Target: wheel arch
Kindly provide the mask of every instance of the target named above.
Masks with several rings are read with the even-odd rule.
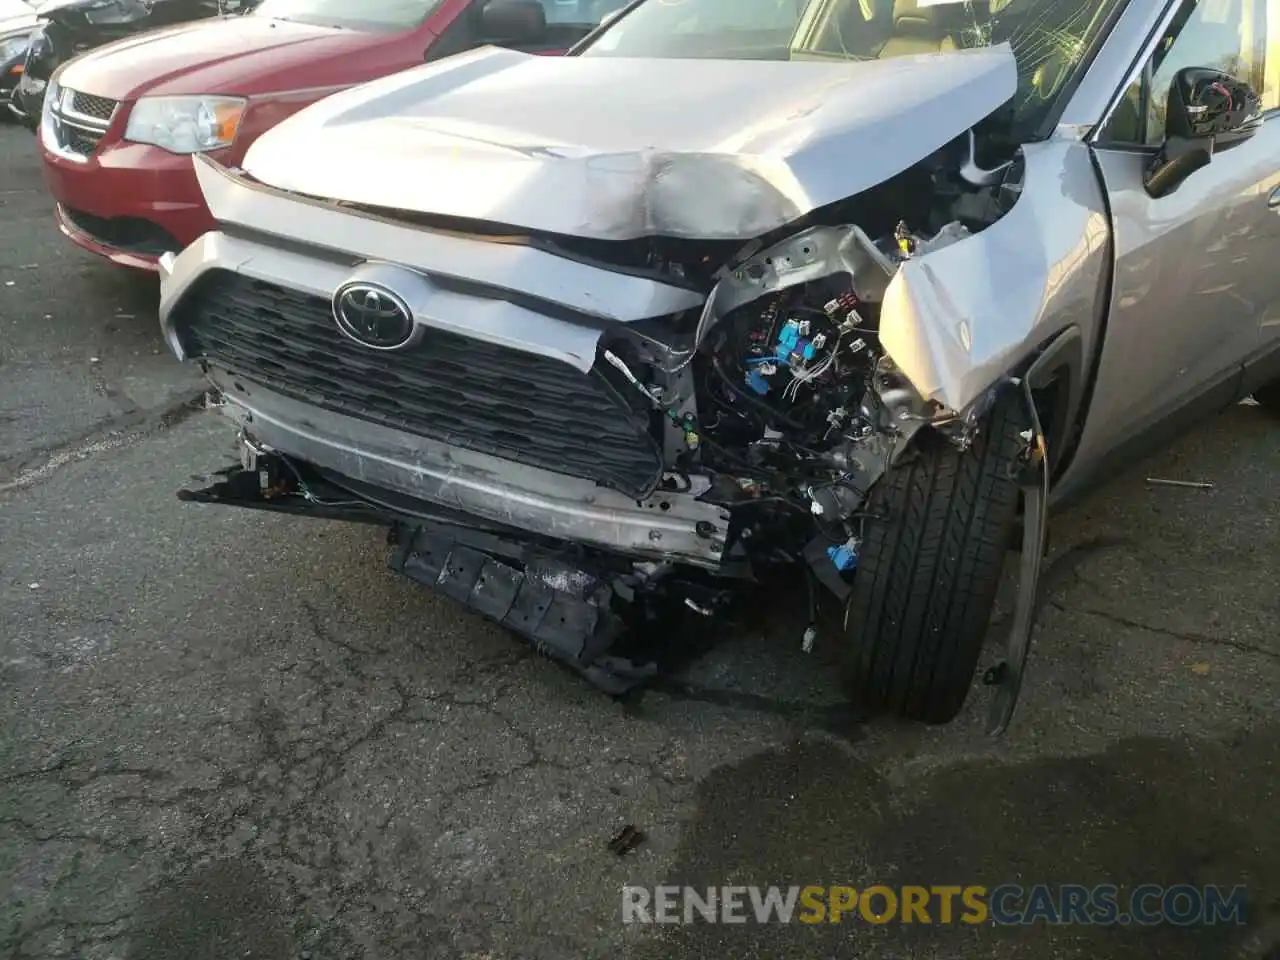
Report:
[[[1083,335],[1079,328],[1073,325],[1062,330],[1041,349],[1023,375],[1031,388],[1045,437],[1051,474],[1057,475],[1068,462],[1084,397],[1087,367]]]

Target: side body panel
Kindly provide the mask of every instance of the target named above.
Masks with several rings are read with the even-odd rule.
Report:
[[[1149,158],[1142,152],[1100,149],[1097,154],[1113,206],[1116,265],[1109,324],[1093,399],[1093,413],[1083,434],[1077,457],[1085,462],[1141,433],[1233,374],[1258,347],[1259,322],[1276,291],[1275,273],[1257,263],[1276,214],[1267,208],[1264,183],[1273,178],[1280,153],[1280,123],[1270,121],[1253,141],[1221,154],[1169,196],[1152,200],[1142,188],[1142,171]]]
[[[1087,147],[1079,142],[1056,140],[1024,147],[1026,170],[1020,199],[1001,220],[979,233],[902,264],[885,293],[879,334],[886,351],[922,395],[960,411],[991,385],[1061,331],[1073,326],[1080,330],[1086,355],[1095,348],[1099,298],[1104,295],[1110,255],[1105,205]]]
[[[1243,392],[1249,393],[1261,387],[1280,380],[1280,274],[1261,265],[1257,270],[1273,279],[1268,294],[1259,311],[1259,341],[1257,351],[1246,366],[1243,388]],[[1269,263],[1280,249],[1280,161],[1276,161],[1260,185],[1260,198],[1267,210],[1264,220],[1265,224],[1254,259]],[[1280,135],[1280,112],[1272,112],[1266,119],[1264,134],[1270,137],[1273,145]],[[1280,157],[1280,148],[1272,146],[1272,157]]]
[[[1164,198],[1152,199],[1143,188],[1143,175],[1155,149],[1097,144],[1093,147],[1111,211],[1115,262],[1105,333],[1098,351],[1089,405],[1069,468],[1056,484],[1055,499],[1073,498],[1128,461],[1171,440],[1198,421],[1225,408],[1242,394],[1243,364],[1265,352],[1263,341],[1280,315],[1280,277],[1263,263],[1280,238],[1280,217],[1270,197],[1280,182],[1276,158],[1280,156],[1280,118],[1271,118],[1254,139],[1215,155],[1212,161]],[[1118,76],[1117,90],[1123,89],[1146,57],[1137,50],[1130,73]],[[1163,4],[1153,28],[1166,21],[1172,6]]]

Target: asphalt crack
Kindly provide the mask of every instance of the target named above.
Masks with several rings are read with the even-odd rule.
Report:
[[[35,843],[86,843],[111,851],[127,851],[139,849],[145,842],[139,838],[118,840],[99,835],[84,832],[68,830],[47,830],[35,823],[20,817],[4,816],[0,818],[0,828],[9,828],[24,840]]]
[[[129,412],[108,421],[82,437],[43,449],[15,468],[8,468],[9,479],[0,482],[0,495],[26,490],[48,480],[64,467],[137,443],[167,429],[178,425],[206,408],[207,391],[203,390],[160,407]],[[34,457],[43,457],[43,462],[33,464]]]
[[[150,768],[112,767],[100,769],[78,770],[70,766],[70,761],[61,759],[50,766],[17,772],[0,777],[0,784],[9,784],[38,779],[60,774],[64,776],[55,777],[63,786],[72,791],[80,789],[100,779],[110,777],[138,777],[148,781],[158,781],[169,777],[166,771]]]
[[[1064,613],[1078,613],[1103,619],[1122,627],[1144,631],[1198,645],[1222,647],[1280,662],[1280,653],[1255,644],[1186,631],[1181,631],[1149,624],[1103,610],[1075,605],[1067,606],[1058,601],[1050,601],[1052,606]]]

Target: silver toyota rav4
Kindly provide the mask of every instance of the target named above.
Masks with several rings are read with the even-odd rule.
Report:
[[[1002,661],[985,673],[999,730],[1016,702],[1035,606],[1047,509],[1105,477],[1120,460],[1247,396],[1280,410],[1280,119],[1280,21],[1264,0],[635,0],[566,57],[538,57],[487,46],[326,98],[260,138],[237,170],[197,156],[198,181],[220,228],[162,262],[161,324],[174,354],[201,365],[242,428],[243,463],[185,499],[387,524],[395,569],[498,621],[613,692],[644,682],[654,665],[622,652],[628,624],[666,602],[712,617],[729,595],[781,565],[804,572],[810,588],[777,593],[811,615],[804,639],[838,647],[851,700],[862,710],[946,723],[972,687],[1005,552],[1021,551],[1019,595]],[[537,0],[492,0],[476,13],[520,38],[543,29]]]

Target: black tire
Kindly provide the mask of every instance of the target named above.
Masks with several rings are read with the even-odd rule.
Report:
[[[922,436],[917,451],[886,474],[872,494],[870,511],[885,518],[868,521],[844,615],[843,676],[849,696],[861,710],[935,724],[950,722],[964,705],[989,625],[1008,545],[1018,518],[1019,490],[1015,474],[1026,418],[1020,399],[1012,395],[995,408],[971,447],[965,453],[937,434]]]
[[[1253,399],[1265,410],[1273,416],[1280,417],[1280,380],[1275,380],[1254,392]]]

